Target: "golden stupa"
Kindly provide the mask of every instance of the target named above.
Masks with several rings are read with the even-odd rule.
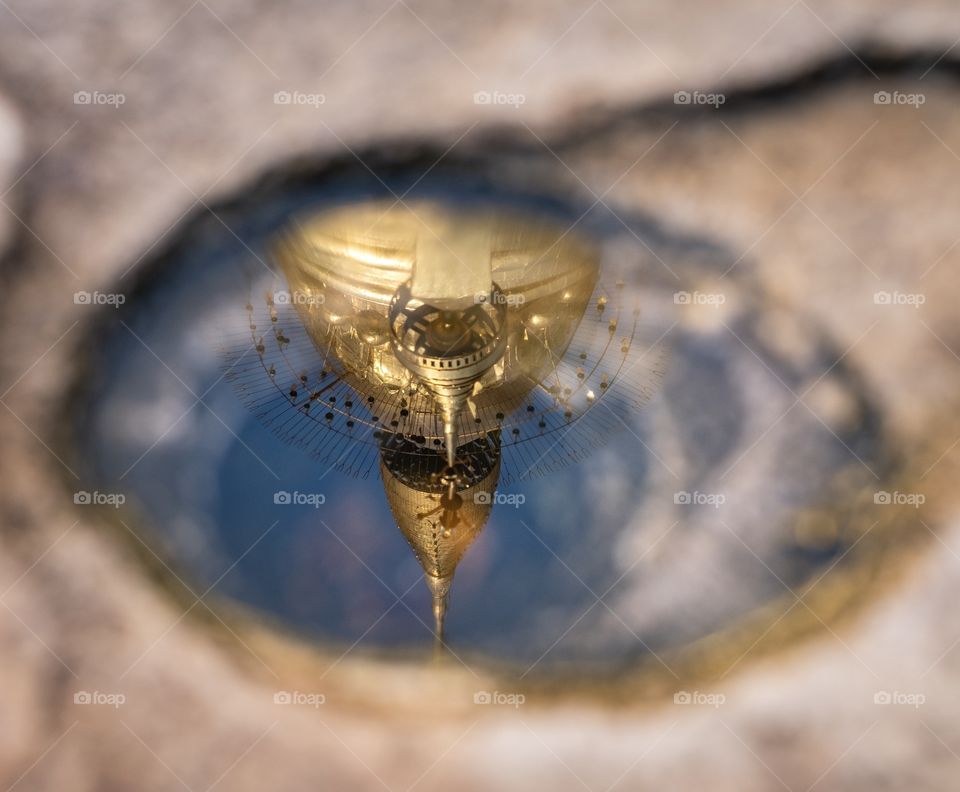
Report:
[[[287,288],[266,290],[264,303],[247,305],[249,337],[257,356],[252,363],[238,350],[227,372],[258,416],[286,438],[314,454],[320,464],[358,477],[380,474],[395,521],[419,560],[432,596],[437,640],[442,641],[445,611],[456,567],[489,518],[497,487],[579,461],[624,425],[619,413],[646,399],[658,359],[638,343],[638,312],[625,306],[623,282],[600,284],[598,250],[570,228],[510,209],[454,206],[425,201],[368,201],[315,211],[291,223],[277,238],[273,253]],[[608,409],[594,409],[603,400]]]
[[[399,529],[410,545],[424,572],[424,578],[431,593],[436,637],[439,643],[443,643],[445,615],[454,574],[461,559],[479,535],[489,519],[500,470],[500,450],[492,445],[484,449],[471,449],[467,456],[470,464],[458,464],[452,476],[448,473],[443,456],[432,453],[434,471],[426,472],[423,467],[427,460],[421,460],[413,467],[408,454],[396,453],[397,443],[391,442],[382,446],[380,467],[388,503]]]
[[[277,257],[289,285],[291,300],[316,347],[329,351],[342,367],[342,375],[358,390],[380,389],[416,398],[415,409],[407,409],[406,433],[442,439],[449,465],[454,465],[457,445],[498,429],[505,415],[514,411],[564,355],[596,285],[599,270],[596,252],[563,229],[489,211],[458,212],[433,203],[348,206],[314,215],[297,225],[278,245]]]

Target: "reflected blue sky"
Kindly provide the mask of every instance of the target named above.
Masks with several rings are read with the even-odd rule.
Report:
[[[835,558],[848,546],[843,539],[812,548],[798,545],[790,524],[797,511],[825,500],[831,479],[851,465],[850,447],[869,466],[882,467],[879,428],[853,373],[834,362],[841,355],[801,320],[764,303],[741,278],[727,277],[720,286],[729,299],[720,314],[680,311],[671,296],[712,283],[730,262],[706,241],[671,236],[648,218],[635,218],[628,232],[598,209],[581,223],[600,243],[606,260],[625,268],[645,307],[650,338],[666,334],[672,357],[660,393],[586,463],[503,489],[525,495],[523,506],[501,505],[457,571],[448,619],[448,639],[454,648],[527,664],[575,661],[609,666],[682,644],[722,628],[784,591],[778,577],[792,586]],[[226,381],[218,345],[244,315],[248,296],[268,274],[267,241],[292,215],[317,207],[386,193],[373,176],[352,174],[269,185],[247,200],[216,209],[229,227],[207,214],[182,228],[175,242],[145,267],[137,289],[121,309],[101,312],[76,428],[91,490],[123,491],[129,499],[122,515],[201,592],[216,582],[213,597],[228,597],[320,641],[385,649],[428,646],[431,640],[429,598],[418,563],[393,522],[378,476],[357,480],[326,469],[255,421]],[[449,200],[510,202],[560,218],[577,218],[577,211],[521,193],[497,194],[482,182],[470,186],[439,167],[416,186],[415,195]],[[827,390],[823,417],[791,408],[792,392],[817,382]],[[321,506],[276,504],[273,495],[279,491],[323,494]],[[677,504],[677,492],[723,493],[723,506]],[[805,349],[777,348],[778,326],[806,335]],[[398,172],[390,185],[398,192],[415,181],[414,174]],[[738,457],[760,437],[763,443],[745,460]],[[680,278],[667,274],[655,259],[664,258]],[[742,538],[763,561],[745,555]]]

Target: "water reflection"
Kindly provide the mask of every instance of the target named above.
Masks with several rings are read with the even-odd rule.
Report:
[[[276,427],[287,441],[310,447],[320,464],[366,477],[377,457],[394,519],[422,565],[432,599],[436,638],[440,639],[455,567],[488,518],[501,472],[501,454],[506,454],[505,480],[526,479],[582,459],[618,421],[622,423],[645,400],[662,372],[660,345],[641,343],[637,308],[628,307],[624,280],[602,281],[598,251],[569,227],[488,207],[458,210],[433,202],[365,202],[296,218],[274,247],[286,282],[247,303],[247,339],[226,350],[227,374],[254,413]]]
[[[451,199],[469,189],[461,169],[454,180],[440,165],[404,200],[424,219],[434,212],[487,224],[490,251],[547,250],[560,236],[571,245],[566,271],[594,287],[565,304],[557,287],[503,304],[505,348],[466,396],[455,421],[455,466],[448,465],[446,427],[435,396],[396,355],[390,312],[392,295],[413,273],[410,243],[353,244],[349,254],[376,273],[381,285],[364,293],[356,283],[346,311],[336,300],[345,291],[325,269],[347,233],[359,239],[390,206],[367,173],[351,174],[363,188],[335,190],[329,179],[276,181],[249,200],[217,209],[218,217],[198,216],[149,267],[124,307],[104,314],[90,341],[91,366],[75,402],[87,489],[121,489],[129,498],[121,516],[191,581],[336,648],[391,651],[433,642],[429,574],[441,579],[458,559],[446,622],[447,641],[457,652],[514,662],[531,674],[572,663],[582,672],[650,660],[731,626],[783,594],[779,581],[798,586],[834,564],[850,562],[862,548],[860,522],[840,518],[890,467],[876,413],[840,351],[811,325],[753,290],[741,267],[719,280],[735,257],[701,239],[665,231],[649,219],[571,205],[566,211],[505,195]],[[506,253],[491,257],[491,281],[512,297],[526,258]],[[453,224],[436,234],[461,258]],[[794,394],[808,391],[809,410],[796,409]],[[667,342],[672,353],[669,369],[655,350]],[[515,230],[490,236],[490,222]],[[441,320],[430,343],[448,336]],[[524,247],[523,228],[540,241]],[[558,357],[543,379],[529,379]],[[324,300],[305,299],[319,286]]]
[[[381,456],[381,472],[388,502],[397,525],[423,568],[425,581],[431,593],[436,639],[442,643],[444,635],[444,624],[451,586],[457,566],[489,520],[500,472],[500,451],[498,434],[492,432],[489,440],[479,440],[457,448],[455,465],[451,469],[440,455],[418,446],[400,435],[390,434],[383,441]]]

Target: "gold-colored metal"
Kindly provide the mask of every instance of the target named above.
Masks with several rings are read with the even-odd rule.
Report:
[[[381,469],[394,518],[423,567],[432,598],[437,644],[442,645],[447,602],[455,567],[488,518],[492,501],[473,502],[475,492],[492,493],[500,472],[499,439],[503,417],[516,410],[560,361],[583,317],[598,280],[598,260],[594,251],[565,229],[492,211],[460,212],[428,202],[413,205],[368,203],[319,213],[300,224],[279,243],[276,254],[288,282],[291,301],[316,347],[330,354],[329,364],[358,393],[387,393],[387,404],[402,404],[403,433],[378,432],[384,442]],[[422,439],[404,453],[387,447],[386,442],[396,436]],[[495,457],[477,479],[476,463],[493,438]],[[474,444],[482,453],[468,465],[458,463],[460,448]],[[437,470],[437,445],[445,449],[444,470]],[[573,391],[557,389],[558,402]],[[417,397],[418,410],[405,407]]]
[[[432,599],[438,644],[442,644],[444,618],[455,567],[489,516],[497,483],[536,476],[580,460],[620,426],[618,415],[645,401],[660,370],[648,345],[634,343],[639,337],[638,311],[620,282],[599,284],[599,254],[594,245],[566,226],[513,210],[420,201],[397,203],[375,201],[344,205],[302,217],[278,236],[273,253],[287,281],[287,290],[266,290],[264,303],[251,296],[246,321],[257,360],[233,360],[229,375],[261,419],[278,427],[280,434],[313,451],[322,465],[365,477],[378,466],[397,524],[422,564]],[[602,398],[608,410],[593,410]]]
[[[465,553],[478,537],[489,518],[500,471],[500,453],[498,448],[488,446],[485,453],[469,452],[472,466],[442,467],[438,455],[433,454],[433,471],[428,467],[431,460],[422,454],[387,442],[381,453],[381,473],[389,506],[399,529],[410,545],[423,570],[426,583],[431,593],[437,646],[443,646],[444,622],[454,573]]]
[[[568,229],[502,212],[462,212],[428,202],[397,205],[375,202],[342,207],[313,215],[298,225],[277,244],[276,256],[287,279],[292,301],[311,338],[320,349],[329,349],[343,367],[346,380],[361,392],[378,386],[411,398],[415,393],[431,396],[435,407],[412,416],[407,431],[443,441],[451,464],[455,446],[497,428],[501,416],[517,408],[564,354],[596,287],[599,269],[596,252]],[[494,302],[492,313],[500,315],[490,347],[452,393],[435,360],[454,353],[463,333],[457,333],[444,344],[434,338],[446,319],[452,327],[464,316],[485,306]],[[424,338],[433,338],[432,353],[412,362],[405,356],[389,311],[432,304],[444,315],[424,329]]]

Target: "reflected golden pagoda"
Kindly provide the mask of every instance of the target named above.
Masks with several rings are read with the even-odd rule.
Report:
[[[432,598],[437,640],[442,640],[447,602],[456,567],[489,518],[499,480],[518,481],[582,459],[618,425],[617,409],[646,400],[658,357],[641,366],[648,349],[637,357],[638,311],[626,309],[622,282],[601,286],[598,250],[570,229],[514,211],[400,201],[359,203],[316,212],[292,224],[278,239],[274,253],[288,288],[266,290],[264,303],[247,305],[249,333],[257,354],[256,365],[245,364],[238,352],[229,374],[258,416],[326,465],[356,476],[381,475],[394,519],[421,564]],[[622,372],[633,370],[633,381],[612,395],[610,387]],[[609,408],[601,413],[592,409],[602,398]]]
[[[410,545],[424,572],[424,577],[432,597],[435,633],[438,642],[443,643],[445,617],[453,578],[458,564],[489,520],[500,470],[500,449],[492,443],[483,448],[461,449],[453,475],[449,474],[443,457],[432,452],[433,471],[425,472],[423,456],[411,467],[411,449],[404,450],[405,440],[393,434],[381,448],[381,469],[387,500],[399,529]]]
[[[449,466],[454,464],[457,443],[497,430],[506,414],[514,411],[565,353],[596,285],[599,269],[596,253],[574,236],[559,229],[488,212],[458,213],[431,203],[419,207],[368,205],[346,207],[312,217],[278,244],[277,257],[290,288],[291,299],[313,342],[343,365],[342,375],[359,390],[384,390],[411,399],[419,397],[416,409],[405,414],[405,433],[434,437],[438,416]]]

